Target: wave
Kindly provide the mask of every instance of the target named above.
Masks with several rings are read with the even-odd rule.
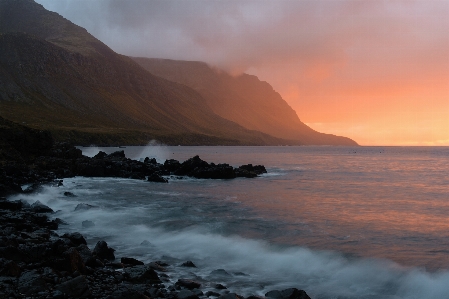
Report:
[[[391,261],[379,259],[350,258],[336,252],[311,250],[303,247],[286,247],[270,244],[262,240],[247,239],[237,236],[226,236],[211,232],[210,225],[220,225],[215,223],[188,224],[183,228],[183,218],[159,219],[157,215],[160,207],[156,201],[141,202],[130,200],[126,201],[110,198],[106,200],[98,195],[105,191],[87,188],[88,179],[73,179],[73,182],[59,188],[46,186],[41,193],[15,196],[10,199],[23,199],[31,203],[38,200],[58,211],[50,217],[60,217],[71,225],[60,227],[60,233],[78,231],[87,237],[88,245],[92,248],[99,239],[105,239],[116,251],[117,256],[133,256],[145,261],[163,260],[172,265],[177,265],[187,260],[192,260],[198,267],[194,272],[197,278],[227,285],[229,289],[246,296],[252,294],[263,296],[269,290],[296,287],[306,290],[312,298],[321,299],[341,298],[354,299],[384,298],[421,299],[439,299],[448,298],[449,290],[449,271],[430,273],[415,267],[403,267]],[[181,276],[193,275],[178,269],[169,274],[174,282]],[[98,207],[93,209],[75,211],[76,206],[81,203],[86,203]],[[76,185],[76,194],[90,196],[66,197],[62,194],[66,191],[73,191]],[[96,223],[94,227],[84,228],[81,223],[85,220],[90,220]],[[210,274],[215,269],[224,269],[229,275]],[[182,214],[182,208],[174,205],[170,208]],[[162,194],[155,190],[154,195],[180,196],[178,194]],[[169,221],[179,221],[171,227]]]

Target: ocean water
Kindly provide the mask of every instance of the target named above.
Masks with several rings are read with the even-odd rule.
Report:
[[[190,278],[205,282],[205,290],[220,282],[241,295],[262,295],[269,290],[293,287],[304,289],[313,299],[350,298],[449,298],[449,147],[171,147],[152,144],[145,147],[107,148],[81,148],[86,156],[94,156],[100,149],[108,153],[123,149],[128,157],[139,160],[145,157],[154,157],[160,162],[173,158],[182,161],[197,154],[207,162],[226,163],[236,166],[249,163],[265,165],[269,173],[253,179],[216,180],[171,178],[168,185],[135,180],[106,178],[65,178],[63,188],[47,187],[42,193],[19,197],[30,202],[38,200],[58,211],[51,217],[64,219],[69,225],[61,227],[61,233],[78,231],[87,237],[88,245],[92,247],[101,239],[117,250],[116,257],[131,256],[147,262],[161,259],[171,265],[167,273],[173,283],[179,278]],[[97,207],[92,209],[74,211],[79,203],[86,203]],[[176,267],[189,259],[199,268],[184,268]],[[96,226],[89,228],[82,228],[83,220],[92,220]],[[74,193],[76,197],[63,197],[65,190]],[[215,269],[223,269],[229,274],[213,274]]]

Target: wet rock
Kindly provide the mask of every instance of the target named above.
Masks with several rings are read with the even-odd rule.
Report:
[[[148,264],[149,267],[154,270],[165,272],[166,270],[165,268],[156,262],[152,262]]]
[[[9,276],[16,277],[20,276],[22,269],[18,266],[16,262],[9,260],[5,260],[7,259],[0,258],[0,276]]]
[[[192,290],[183,289],[185,290],[180,290],[176,295],[177,298],[180,299],[199,299],[198,295],[191,291]]]
[[[60,267],[62,266],[61,270],[64,270],[70,272],[68,273],[72,273],[78,270],[81,274],[85,272],[85,265],[82,258],[80,254],[76,249],[72,247],[63,253],[64,263]]]
[[[68,225],[68,223],[63,220],[59,218],[56,218],[54,221],[59,225]]]
[[[5,199],[4,200],[0,200],[0,209],[8,210],[13,211],[17,211],[22,209],[23,203],[20,201],[9,201]]]
[[[280,299],[310,299],[310,298],[304,290],[299,290],[296,288],[290,288],[282,291],[275,290],[267,292],[265,295],[267,298]]]
[[[96,206],[84,203],[81,203],[76,206],[74,211],[83,211],[92,209],[97,208],[99,207],[97,206]]]
[[[121,263],[126,264],[124,265],[129,265],[133,266],[138,265],[144,265],[144,263],[138,260],[133,258],[123,257],[121,259]]]
[[[196,268],[196,265],[191,261],[187,261],[185,262],[179,266],[183,267],[192,267]]]
[[[86,276],[79,276],[65,282],[60,284],[61,285],[56,286],[56,289],[65,294],[72,297],[79,298],[84,298],[88,297],[92,294],[91,293],[89,289],[88,283],[85,277]]]
[[[173,172],[180,168],[181,167],[181,163],[178,161],[173,159],[169,159],[164,162],[164,167],[167,171],[172,172]]]
[[[174,172],[175,175],[181,175],[181,176],[185,175],[189,175],[197,168],[208,168],[209,164],[206,162],[200,159],[198,155],[195,156],[183,162],[179,168],[175,171]]]
[[[210,274],[212,275],[219,276],[231,276],[231,274],[230,274],[226,271],[223,269],[217,269],[212,271],[211,272]]]
[[[93,251],[94,254],[98,257],[102,259],[111,260],[115,260],[114,249],[108,247],[107,243],[104,241],[98,241]]]
[[[85,228],[90,228],[95,226],[95,223],[94,222],[89,220],[86,220],[82,222],[82,227]]]
[[[79,232],[74,232],[76,233],[67,233],[62,236],[62,238],[66,238],[70,240],[74,245],[74,246],[78,246],[82,244],[87,245],[87,243],[85,239]]]
[[[152,299],[141,292],[138,292],[140,291],[129,288],[125,288],[123,287],[115,291],[109,296],[108,295],[107,299]]]
[[[149,176],[148,177],[147,181],[153,182],[164,183],[168,183],[168,180],[155,173],[154,173]]]
[[[160,283],[162,282],[155,271],[149,267],[140,265],[132,267],[128,268],[125,268],[124,272],[125,274],[125,279],[132,282],[141,283]]]
[[[236,294],[237,293],[230,293],[223,295],[217,298],[222,299],[244,299],[244,297]]]
[[[100,151],[92,158],[98,159],[102,159],[106,157],[107,155],[105,152],[101,151]]]
[[[227,289],[226,287],[221,284],[216,284],[215,287],[215,289],[220,289],[218,290]]]
[[[175,284],[175,285],[192,290],[195,289],[200,288],[201,286],[201,284],[195,281],[187,279],[178,279],[178,280]]]
[[[112,153],[107,156],[109,158],[124,158],[126,157],[124,151],[125,150],[120,150],[122,151],[116,151]]]
[[[53,210],[47,206],[43,204],[38,200],[39,201],[34,202],[31,206],[32,211],[36,212],[37,213],[53,213]]]
[[[18,280],[18,288],[19,292],[23,294],[28,296],[42,292],[47,290],[47,285],[44,279],[42,279],[40,274],[37,271],[33,270],[34,271],[29,271],[22,273]]]
[[[66,191],[63,195],[67,197],[76,197],[76,195],[71,192]]]

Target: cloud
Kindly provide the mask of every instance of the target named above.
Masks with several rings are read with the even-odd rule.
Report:
[[[387,1],[365,0],[281,0],[277,1],[241,0],[214,1],[204,0],[179,1],[175,0],[134,0],[130,1],[110,0],[36,0],[48,9],[55,11],[86,29],[117,52],[125,55],[203,61],[234,73],[249,72],[270,83],[297,111],[301,119],[310,123],[355,121],[359,118],[385,118],[384,114],[400,113],[403,106],[407,107],[420,114],[420,118],[434,118],[446,104],[449,94],[449,0],[395,0]]]

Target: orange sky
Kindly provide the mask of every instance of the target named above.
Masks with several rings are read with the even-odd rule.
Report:
[[[253,74],[270,83],[296,111],[301,120],[318,131],[351,137],[361,145],[449,145],[449,0],[285,0],[273,1],[251,0],[206,1],[202,0],[174,1],[59,0],[36,0],[48,9],[55,11],[86,29],[117,52],[128,55],[188,60],[201,60],[235,73],[245,72]]]

